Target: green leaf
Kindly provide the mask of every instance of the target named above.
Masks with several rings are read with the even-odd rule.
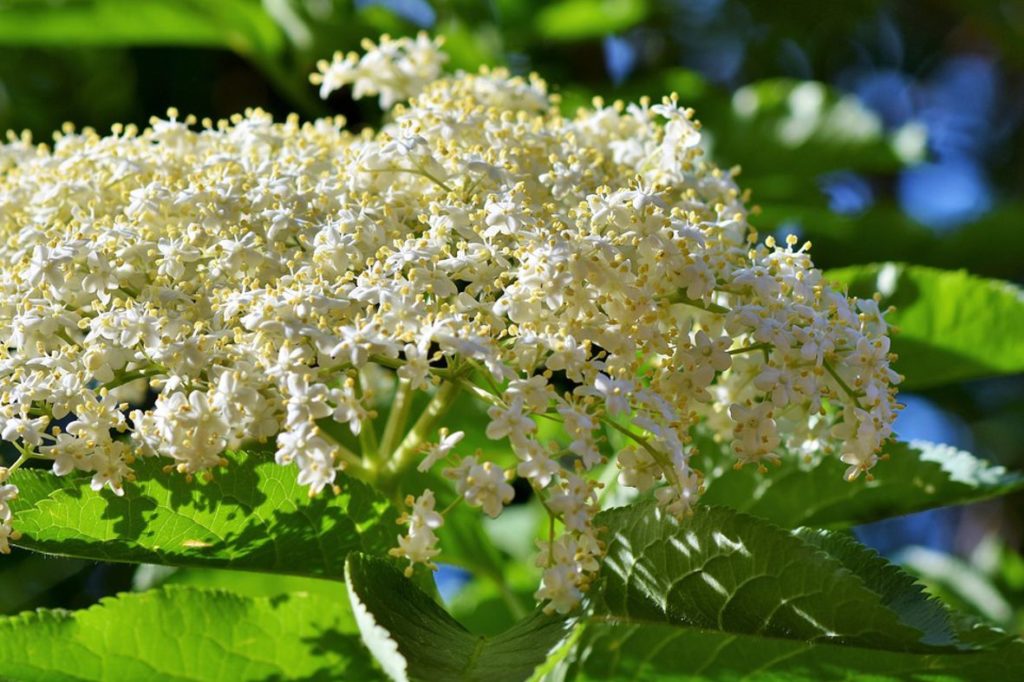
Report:
[[[892,350],[900,356],[894,367],[906,376],[902,389],[920,389],[989,376],[1024,372],[1024,291],[1008,282],[980,278],[963,271],[947,271],[926,267],[885,263],[831,270],[826,273],[827,280],[848,285],[850,294],[865,297],[876,291],[882,293],[882,306],[895,305],[897,310],[887,318],[900,332],[893,337]]]
[[[807,544],[816,547],[841,563],[843,567],[858,577],[874,592],[880,597],[883,604],[901,615],[902,620],[923,632],[933,632],[950,643],[956,640],[949,614],[942,602],[927,595],[922,585],[916,582],[914,578],[883,558],[875,551],[866,547],[854,539],[851,535],[803,527],[793,533]]]
[[[98,605],[80,611],[42,610],[0,619],[0,673],[4,678],[31,681],[141,680],[196,681],[382,679],[367,651],[361,646],[354,618],[345,600],[327,601],[302,594],[283,595],[273,598],[250,598],[223,591],[183,587],[168,588],[104,599]]]
[[[245,55],[261,54],[267,56],[279,53],[285,47],[284,36],[258,0],[218,0],[214,2],[187,2],[180,0],[79,0],[55,3],[36,0],[7,1],[0,3],[0,44],[10,46],[119,46],[164,45],[227,48]]]
[[[596,525],[607,527],[608,553],[591,601],[592,611],[557,680],[749,680],[810,681],[838,679],[901,680],[1019,680],[1024,673],[1024,644],[987,628],[963,629],[938,603],[926,596],[910,577],[846,536],[809,529],[790,534],[764,521],[723,508],[703,508],[681,523],[660,515],[650,501],[601,513]]]
[[[16,525],[23,535],[16,545],[45,553],[107,561],[219,567],[319,577],[342,577],[345,557],[351,551],[383,553],[393,546],[397,535],[396,514],[390,504],[363,482],[341,475],[337,482],[343,491],[338,496],[326,491],[312,499],[297,481],[294,468],[277,465],[264,451],[229,453],[230,464],[210,481],[187,482],[182,476],[162,472],[163,462],[153,458],[136,463],[137,481],[126,485],[123,498],[105,490],[98,494],[90,490],[87,475],[60,477],[38,470],[19,470],[11,477],[21,493],[12,506]]]
[[[537,612],[503,633],[493,637],[478,636],[469,632],[387,562],[360,554],[351,554],[347,562],[346,580],[354,612],[365,642],[387,673],[395,680],[450,680],[500,682],[516,682],[527,679],[548,661],[550,653],[560,647],[569,634],[573,622]]]
[[[708,471],[707,490],[701,501],[707,504],[728,506],[769,520],[785,527],[805,525],[845,527],[937,507],[983,500],[1024,488],[1024,475],[990,464],[956,448],[919,441],[890,443],[885,449],[890,458],[881,462],[872,470],[873,480],[860,479],[850,482],[843,477],[846,465],[834,458],[825,458],[809,466],[788,457],[779,468],[771,468],[763,474],[750,466],[737,470],[728,465],[721,446],[705,438],[698,440],[698,451],[714,463]]]
[[[823,552],[830,548],[824,540],[812,544],[765,521],[724,508],[703,508],[681,523],[661,513],[652,500],[600,513],[595,525],[606,528],[607,553],[603,563],[599,586],[591,598],[596,618],[629,623],[666,623],[705,630],[899,651],[922,651],[956,644],[944,614],[927,606],[923,596],[904,590],[894,594],[890,576],[880,573],[882,567],[845,554],[842,561]],[[867,581],[844,564],[860,560],[873,579]]]
[[[307,594],[329,602],[341,601],[347,603],[347,594],[343,580],[323,579],[265,573],[234,571],[226,569],[179,568],[148,565],[139,566],[133,580],[133,589],[137,591],[170,585],[227,590],[237,595],[253,597],[272,597],[292,593]],[[147,568],[160,569],[161,575],[145,576]],[[140,574],[148,579],[140,581]]]
[[[536,30],[543,39],[571,41],[599,38],[611,33],[619,32],[638,24],[646,17],[648,10],[647,0],[560,0],[543,6],[537,14],[535,20]]]
[[[852,680],[874,682],[985,682],[1001,682],[1024,679],[1024,645],[1019,640],[980,652],[919,654],[804,642],[782,639],[696,630],[665,624],[590,624],[583,631],[564,679],[582,682],[586,680],[666,680],[697,682],[749,681],[764,682],[820,682],[824,680]]]
[[[0,614],[11,614],[44,603],[54,587],[76,575],[88,566],[87,562],[77,560],[56,558],[33,554],[5,557],[0,564]]]

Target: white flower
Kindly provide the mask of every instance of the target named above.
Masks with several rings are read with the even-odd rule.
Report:
[[[585,532],[589,530],[591,520],[597,509],[593,482],[570,473],[549,496],[547,506],[561,516],[567,528],[577,532]]]
[[[489,439],[496,440],[508,437],[515,439],[523,437],[536,430],[536,425],[524,412],[524,400],[520,397],[515,397],[508,407],[493,406],[487,410],[491,420],[487,425],[485,433]]]
[[[505,471],[499,466],[489,461],[478,463],[475,457],[465,457],[458,467],[451,468],[444,471],[445,476],[454,480],[458,491],[471,506],[480,507],[489,516],[496,518],[501,512],[504,505],[512,501],[515,491],[505,480]]]
[[[432,468],[437,462],[445,459],[454,448],[464,437],[464,431],[458,431],[450,433],[445,427],[440,430],[440,439],[438,443],[429,445],[425,448],[424,457],[417,467],[418,471],[425,472]]]
[[[562,467],[548,454],[540,443],[532,439],[524,439],[513,444],[517,456],[521,460],[517,467],[516,472],[529,480],[535,485],[542,489],[547,487],[555,476],[562,472]]]
[[[735,422],[733,448],[741,464],[752,462],[756,463],[763,459],[776,461],[780,458],[776,452],[780,442],[775,421],[772,417],[772,403],[763,402],[751,405],[732,404],[729,409],[730,418]]]
[[[557,564],[546,569],[543,574],[541,587],[536,591],[535,596],[538,600],[548,602],[544,609],[548,613],[567,614],[576,608],[582,599],[582,593],[577,585],[578,575],[578,568],[571,564]]]
[[[432,490],[427,489],[417,498],[408,495],[405,501],[411,508],[411,513],[403,515],[399,522],[408,524],[408,531],[406,535],[398,537],[398,546],[390,551],[390,555],[408,559],[411,564],[406,570],[406,575],[411,575],[414,564],[421,563],[431,568],[436,568],[431,560],[440,552],[437,547],[438,539],[434,531],[442,526],[444,521],[443,516],[435,510],[435,498]]]
[[[414,527],[425,527],[435,530],[443,525],[443,517],[434,510],[435,506],[435,498],[432,490],[426,489],[420,496],[411,502],[412,508],[412,512],[410,516],[410,524]]]
[[[526,379],[517,379],[510,381],[505,391],[506,395],[521,399],[523,404],[532,412],[543,413],[547,411],[549,405],[554,398],[554,393],[545,377],[541,375],[534,375]]]
[[[12,514],[9,504],[11,500],[15,499],[18,495],[19,491],[15,485],[9,484],[0,485],[0,521],[6,522],[11,520]]]
[[[433,530],[426,526],[410,527],[408,534],[398,537],[398,547],[390,550],[391,555],[409,559],[411,565],[406,570],[406,576],[412,576],[412,564],[422,563],[430,567],[434,567],[431,561],[440,551],[437,547],[438,539]]]
[[[10,554],[10,549],[9,540],[16,540],[21,536],[18,532],[14,530],[10,524],[4,521],[5,522],[0,522],[0,554]]]
[[[731,442],[740,464],[782,460],[783,452],[837,453],[853,478],[875,466],[898,410],[886,323],[876,301],[856,301],[829,286],[798,239],[754,241],[741,186],[702,155],[698,123],[678,99],[592,107],[567,119],[539,76],[517,77],[502,69],[444,75],[440,41],[421,36],[364,43],[365,52],[322,61],[312,79],[324,95],[349,85],[354,97],[377,96],[387,111],[380,129],[354,133],[338,118],[278,121],[258,109],[209,126],[172,111],[143,130],[116,129],[111,135],[64,133],[48,148],[17,139],[0,146],[0,272],[0,328],[7,332],[0,374],[0,437],[51,463],[54,474],[85,473],[96,487],[124,494],[138,456],[159,456],[187,477],[226,464],[244,440],[275,441],[275,458],[315,494],[345,474],[391,487],[451,456],[463,433],[442,433],[436,444],[423,444],[466,399],[487,402],[486,437],[509,443],[516,457],[498,464],[468,457],[445,471],[461,498],[494,517],[512,498],[511,469],[528,480],[562,526],[541,594],[558,610],[570,610],[593,578],[601,548],[594,537],[598,463],[617,454],[621,482],[654,492],[667,514],[688,515],[703,485],[690,463],[695,429]],[[396,551],[414,563],[430,564],[438,549],[432,495],[422,494]],[[399,386],[411,392],[410,411],[380,409]]]
[[[634,393],[635,387],[632,381],[621,379],[613,379],[604,374],[599,374],[595,377],[593,388],[588,390],[588,394],[600,396],[605,400],[607,412],[611,416],[630,412],[630,396]]]
[[[0,430],[0,438],[12,442],[20,440],[24,443],[30,445],[38,445],[42,443],[43,432],[49,420],[44,417],[33,418],[21,417],[12,417],[4,420],[2,430]]]
[[[349,84],[354,84],[353,97],[357,99],[367,96],[379,95],[379,102],[382,109],[389,109],[395,102],[416,95],[428,83],[438,77],[442,64],[447,57],[437,49],[441,46],[441,39],[431,40],[425,33],[421,33],[414,39],[403,37],[396,40],[383,37],[378,45],[364,39],[363,48],[367,51],[361,58],[353,53],[346,55],[337,52],[331,62],[322,61],[317,64],[318,72],[309,79],[316,85],[320,85],[320,97],[325,98],[332,92]]]
[[[624,485],[631,486],[642,492],[650,488],[662,477],[663,473],[659,465],[647,451],[637,446],[630,446],[617,453],[616,464],[620,468],[619,481]]]
[[[404,348],[405,364],[397,370],[398,377],[410,382],[410,389],[415,390],[423,390],[430,386],[430,366],[427,351],[413,344],[406,344]]]

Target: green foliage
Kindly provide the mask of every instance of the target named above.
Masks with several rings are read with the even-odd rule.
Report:
[[[745,185],[754,182],[756,198],[760,200],[783,198],[771,192],[782,190],[787,197],[795,187],[787,186],[786,177],[807,178],[813,190],[813,178],[817,174],[846,166],[866,170],[893,170],[905,162],[893,136],[885,133],[879,118],[855,98],[821,82],[786,79],[771,79],[756,82],[741,88],[729,98],[710,103],[697,112],[710,123],[714,154],[726,162],[743,164]],[[921,158],[923,145],[911,150],[910,158]],[[759,153],[750,154],[748,150],[759,147]]]
[[[215,3],[180,2],[175,0],[88,0],[55,4],[47,2],[6,0],[0,4],[0,43],[7,45],[96,45],[109,46],[132,45],[184,45],[229,48],[245,54],[273,54],[284,48],[283,37],[274,22],[264,11],[259,0],[220,0]]]
[[[365,642],[387,673],[395,680],[454,680],[498,682],[525,680],[546,663],[549,654],[563,643],[571,629],[571,621],[536,613],[499,635],[488,637],[471,634],[387,562],[360,554],[351,554],[347,563],[346,578],[354,612]]]
[[[542,7],[536,16],[535,25],[538,33],[542,38],[568,41],[592,38],[597,38],[629,28],[644,19],[648,11],[648,0],[559,0]]]
[[[922,266],[891,264],[876,264],[829,271],[826,277],[831,281],[848,285],[850,294],[865,297],[876,291],[882,294],[881,306],[893,305],[897,310],[887,319],[899,329],[893,338],[892,350],[900,356],[894,367],[906,377],[902,389],[920,389],[988,376],[1024,372],[1024,291],[1006,282],[980,278],[963,271],[944,271]]]
[[[344,601],[329,602],[299,593],[270,598],[244,597],[224,591],[184,587],[170,587],[107,599],[95,606],[81,611],[43,610],[0,619],[0,674],[7,679],[61,681],[152,679],[181,681],[210,680],[283,680],[382,679],[372,660],[360,644],[352,612]]]
[[[592,597],[595,615],[615,621],[646,623],[666,622],[697,629],[824,643],[838,643],[876,649],[922,651],[934,646],[950,647],[956,644],[944,611],[929,605],[923,596],[901,585],[897,595],[892,593],[891,576],[883,562],[872,563],[846,553],[849,548],[840,544],[842,559],[826,554],[834,546],[826,535],[807,542],[767,522],[724,508],[703,508],[681,523],[660,513],[652,501],[647,501],[600,513],[597,523],[607,529],[607,554],[599,588]],[[859,562],[860,571],[850,571],[845,562]]]
[[[41,552],[99,560],[203,566],[340,578],[348,551],[384,552],[394,544],[396,511],[364,482],[340,476],[341,495],[325,494],[310,500],[306,488],[297,483],[294,471],[278,465],[263,451],[228,453],[232,462],[209,482],[187,480],[161,472],[163,463],[155,459],[137,463],[137,482],[127,485],[123,498],[106,490],[99,495],[89,489],[89,477],[73,476],[59,478],[43,471],[19,470],[11,478],[21,492],[13,506],[23,536],[18,545]]]
[[[729,466],[727,448],[706,438],[698,440],[698,448],[713,468],[708,470],[707,492],[702,499],[707,504],[728,506],[772,521],[785,527],[808,526],[845,527],[937,507],[978,501],[1024,489],[1024,476],[990,464],[956,448],[923,442],[889,444],[885,449],[890,458],[881,462],[872,470],[873,480],[846,481],[843,477],[846,466],[835,457],[827,457],[810,465],[791,460],[762,474],[753,466],[737,470]]]
[[[1015,679],[1024,673],[1024,645],[987,629],[970,629],[958,624],[938,603],[926,596],[910,577],[844,535],[804,529],[792,535],[763,521],[724,509],[703,509],[683,523],[658,517],[650,503],[602,512],[600,522],[608,527],[610,547],[603,580],[593,599],[593,612],[560,674],[564,680],[674,679],[693,680],[797,680],[846,679],[898,680],[925,670],[944,680]]]
[[[21,558],[21,561],[11,560],[0,563],[0,585],[17,586],[17,589],[0,589],[0,614],[11,614],[30,607],[34,601],[42,596],[56,585],[76,574],[87,566],[87,562],[75,560],[57,560],[41,555],[34,554]]]
[[[945,445],[891,443],[872,480],[844,481],[844,464],[825,453],[766,472],[731,469],[728,447],[699,436],[697,465],[707,474],[706,508],[681,523],[660,516],[648,499],[600,515],[609,549],[598,581],[588,595],[588,609],[567,620],[530,612],[539,572],[529,556],[548,522],[539,506],[511,508],[493,523],[463,504],[448,511],[441,537],[443,559],[471,571],[473,580],[444,611],[423,579],[406,580],[385,557],[399,530],[394,495],[341,475],[341,494],[308,498],[292,469],[277,466],[263,450],[231,453],[232,464],[207,483],[165,475],[160,460],[142,461],[124,497],[89,491],[88,479],[21,469],[12,476],[21,496],[12,503],[23,549],[81,559],[141,563],[132,585],[139,590],[79,611],[43,610],[0,619],[0,677],[22,680],[170,679],[185,680],[386,679],[459,680],[824,680],[1024,680],[1024,643],[947,610],[904,572],[835,529],[941,506],[979,501],[1024,489],[1024,477]],[[669,22],[668,4],[639,0],[560,0],[553,2],[453,0],[434,4],[452,67],[470,69],[515,58],[516,69],[545,64],[568,114],[596,94],[632,100],[676,91],[704,123],[710,154],[721,165],[742,164],[741,184],[762,208],[752,221],[764,233],[796,227],[815,243],[815,262],[832,267],[892,258],[917,265],[869,264],[830,270],[827,277],[863,297],[880,290],[900,332],[892,341],[906,390],[931,389],[969,380],[1024,372],[1024,294],[1011,284],[933,267],[968,267],[975,273],[1008,278],[1019,276],[1024,207],[1008,202],[953,234],[937,234],[912,220],[884,195],[861,214],[837,215],[820,192],[821,175],[844,169],[883,179],[922,157],[924,141],[913,127],[889,132],[854,100],[822,82],[775,78],[755,68],[752,81],[734,94],[677,64],[654,73],[639,73],[610,94],[599,55],[602,37]],[[19,48],[0,75],[0,107],[44,121],[47,92],[62,90],[95,120],[114,120],[130,103],[128,46],[181,46],[229,50],[252,63],[290,104],[310,116],[325,112],[304,80],[314,60],[384,31],[409,34],[415,27],[383,6],[346,1],[0,0],[0,45]],[[1021,626],[1004,594],[1024,595],[1024,563],[1009,549],[987,564],[913,547],[899,558],[948,604],[1013,629]],[[879,5],[871,0],[834,7],[804,0],[777,15],[770,3],[750,3],[749,14],[765,32],[747,48],[761,57],[793,33],[812,59]],[[0,569],[0,613],[38,606],[42,594],[81,572],[88,562],[32,555]],[[467,397],[455,406],[450,426],[467,432],[462,447],[508,466],[515,461],[504,444],[485,438],[482,406]],[[1019,62],[1021,42],[992,3],[982,3],[973,20]],[[410,472],[402,489],[434,488],[441,510],[458,498],[441,477]],[[613,455],[621,435],[612,431],[603,447]],[[21,97],[9,107],[4,89],[13,83]],[[101,103],[88,95],[97,90],[113,93]],[[50,85],[33,71],[58,73]],[[75,48],[41,54],[26,48]]]
[[[574,652],[575,656],[563,678],[582,682],[588,680],[676,680],[692,682],[755,680],[759,682],[814,682],[843,679],[877,682],[900,682],[908,680],[954,682],[996,681],[1018,679],[1024,674],[1024,645],[1015,642],[982,652],[913,654],[754,636],[695,630],[667,624],[634,624],[600,623],[587,627]]]

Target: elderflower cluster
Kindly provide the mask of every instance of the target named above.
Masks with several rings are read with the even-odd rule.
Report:
[[[886,324],[874,300],[853,300],[827,285],[798,240],[758,240],[733,173],[716,168],[702,155],[700,126],[674,96],[658,102],[595,104],[567,119],[540,77],[513,77],[501,69],[442,76],[438,43],[423,37],[367,43],[366,56],[338,56],[312,77],[324,96],[349,83],[357,96],[379,95],[387,121],[378,131],[348,132],[341,118],[275,121],[257,109],[224,121],[182,119],[173,111],[144,130],[118,126],[109,135],[66,129],[49,148],[15,136],[0,151],[0,328],[8,341],[0,352],[0,428],[26,460],[48,461],[57,475],[88,471],[94,488],[122,493],[137,457],[159,457],[187,478],[230,463],[224,453],[248,440],[274,440],[278,464],[294,467],[312,494],[335,485],[337,471],[394,486],[411,466],[450,478],[458,501],[496,517],[515,495],[510,479],[525,478],[552,518],[553,534],[538,553],[544,579],[536,596],[561,613],[573,609],[595,577],[603,547],[593,520],[601,504],[600,465],[614,461],[622,484],[653,493],[666,512],[681,517],[691,513],[704,485],[693,438],[703,431],[731,444],[737,466],[777,462],[787,453],[839,456],[851,480],[875,465],[897,409]],[[443,518],[431,489],[415,491],[394,555],[431,566]],[[509,444],[506,458],[459,451],[464,432],[442,430],[448,407],[467,396],[487,405],[479,436]],[[6,501],[16,490],[0,488],[0,550],[12,530]]]

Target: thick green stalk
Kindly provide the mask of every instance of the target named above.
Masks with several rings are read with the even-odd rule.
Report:
[[[384,457],[389,457],[396,447],[398,438],[405,428],[413,401],[413,394],[410,381],[406,379],[399,379],[389,415],[380,441],[380,451]]]
[[[393,453],[388,464],[388,469],[392,477],[396,477],[406,470],[429,435],[438,428],[439,423],[462,388],[458,382],[443,382],[427,406]]]

